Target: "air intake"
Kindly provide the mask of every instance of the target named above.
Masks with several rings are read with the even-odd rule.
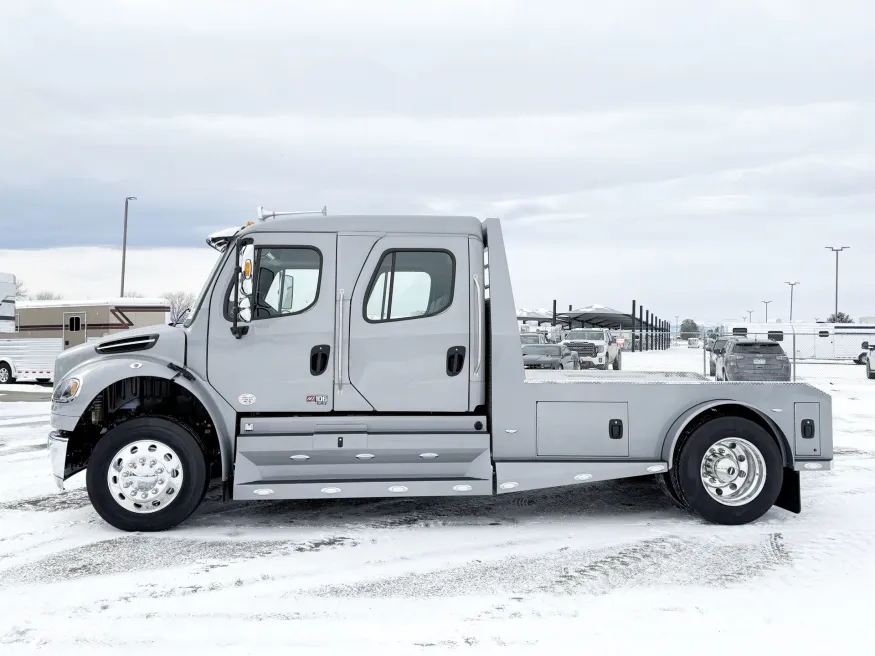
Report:
[[[142,335],[140,336],[124,338],[100,344],[95,347],[96,353],[113,355],[114,354],[125,353],[148,350],[154,346],[158,340],[159,335]]]

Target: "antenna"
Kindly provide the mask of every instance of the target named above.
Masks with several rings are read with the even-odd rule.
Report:
[[[298,211],[282,212],[265,210],[262,206],[257,206],[257,215],[259,220],[264,221],[281,216],[301,215],[312,214],[322,214],[323,216],[327,216],[327,206],[323,206],[322,210],[306,211]]]

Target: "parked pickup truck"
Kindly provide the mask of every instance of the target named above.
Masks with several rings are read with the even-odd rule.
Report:
[[[609,368],[616,370],[621,370],[621,352],[616,340],[609,330],[589,328],[585,329],[573,329],[569,331],[562,342],[567,348],[578,353],[581,368],[586,369],[591,368],[607,370]]]
[[[127,531],[161,531],[182,522],[198,507],[212,478],[221,480],[226,500],[495,495],[655,474],[676,503],[714,523],[743,524],[758,519],[774,505],[800,512],[800,471],[831,469],[833,453],[831,396],[804,383],[712,383],[692,373],[525,371],[501,222],[464,217],[356,216],[268,218],[213,235],[207,241],[221,253],[184,324],[142,328],[69,349],[57,358],[48,446],[57,485],[85,468],[87,492],[94,508],[109,524]]]

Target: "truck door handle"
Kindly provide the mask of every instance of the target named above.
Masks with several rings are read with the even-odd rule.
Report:
[[[330,351],[330,345],[318,345],[311,348],[310,359],[310,371],[311,375],[316,376],[323,374],[327,369]]]
[[[457,346],[448,349],[446,363],[446,369],[447,375],[452,377],[460,374],[463,370],[466,350],[464,346]]]
[[[623,424],[622,420],[618,419],[610,419],[609,422],[609,437],[612,439],[622,439],[623,435]]]
[[[803,419],[801,423],[801,434],[804,439],[813,439],[815,436],[815,428],[814,421],[810,419]]]

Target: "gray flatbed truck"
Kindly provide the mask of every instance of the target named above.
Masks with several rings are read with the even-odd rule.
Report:
[[[222,480],[225,500],[493,495],[654,474],[675,502],[711,522],[740,525],[757,519],[774,506],[801,512],[800,472],[832,468],[832,412],[830,396],[804,383],[712,383],[692,374],[558,371],[526,378],[500,220],[465,217],[362,216],[286,217],[262,214],[262,220],[214,235],[207,241],[221,253],[185,323],[142,328],[67,350],[56,361],[49,448],[57,485],[84,468],[91,503],[104,520],[123,530],[163,530],[182,522],[198,507],[211,480]]]

